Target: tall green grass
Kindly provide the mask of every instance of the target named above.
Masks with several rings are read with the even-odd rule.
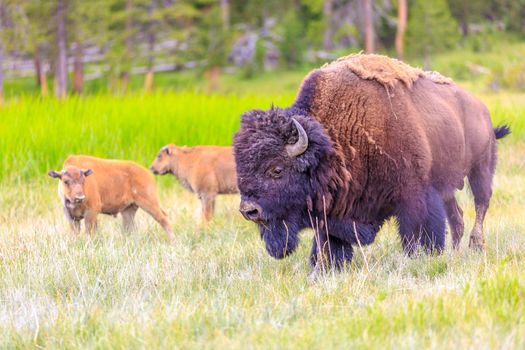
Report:
[[[160,93],[145,95],[131,95],[120,97],[101,95],[82,98],[70,98],[62,102],[54,99],[22,98],[11,102],[0,110],[0,179],[10,176],[25,179],[29,179],[41,175],[51,167],[60,167],[64,159],[70,154],[88,154],[108,158],[118,158],[135,160],[145,165],[150,163],[158,149],[165,144],[191,145],[206,144],[227,145],[231,144],[233,133],[238,129],[241,113],[253,108],[268,108],[272,102],[278,104],[287,104],[292,100],[293,94],[281,96],[248,95],[240,97],[233,95],[209,95],[190,92]]]
[[[25,180],[43,175],[50,168],[59,168],[68,154],[88,154],[108,158],[132,159],[146,165],[150,163],[158,149],[165,144],[192,145],[205,144],[230,145],[233,133],[238,129],[241,113],[253,108],[268,108],[272,102],[285,107],[293,100],[294,92],[288,92],[282,95],[210,95],[193,92],[166,92],[146,95],[142,94],[122,96],[97,95],[80,98],[70,98],[65,101],[24,97],[12,100],[0,110],[0,180],[10,176]],[[495,124],[507,123],[511,125],[514,139],[523,139],[525,135],[525,106],[519,94],[511,95],[500,94],[496,97],[490,96],[482,97],[488,104]]]

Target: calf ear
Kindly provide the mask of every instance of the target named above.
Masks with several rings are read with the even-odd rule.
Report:
[[[84,176],[86,177],[92,174],[93,174],[93,170],[91,169],[82,169],[81,171]]]
[[[163,147],[161,151],[165,152],[167,155],[171,155],[172,152],[171,151],[169,147],[168,146],[164,146],[166,147]]]
[[[53,170],[52,170],[48,172],[48,175],[53,178],[56,178],[61,179],[62,175],[61,173]]]

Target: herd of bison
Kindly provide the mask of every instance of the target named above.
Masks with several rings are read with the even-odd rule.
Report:
[[[399,236],[405,253],[410,255],[420,248],[429,253],[443,251],[445,244],[446,221],[449,225],[453,249],[458,249],[464,231],[463,212],[455,198],[455,191],[462,189],[467,176],[474,199],[476,218],[469,237],[469,246],[474,249],[484,249],[485,242],[483,224],[492,193],[492,184],[496,163],[496,141],[511,132],[507,125],[493,128],[488,110],[483,103],[442,75],[411,67],[400,61],[379,55],[356,54],[341,58],[309,73],[304,79],[293,104],[286,108],[271,107],[267,110],[252,110],[242,114],[239,132],[234,135],[233,147],[206,146],[180,147],[171,144],[161,148],[149,170],[131,161],[102,159],[89,156],[68,156],[61,171],[50,171],[48,175],[59,180],[58,190],[66,218],[74,232],[79,233],[82,219],[89,234],[96,230],[98,214],[122,215],[124,230],[133,229],[135,212],[141,207],[163,227],[171,241],[176,240],[170,222],[160,205],[153,175],[174,174],[187,190],[197,193],[202,205],[202,220],[212,219],[216,194],[241,193],[240,212],[247,219],[256,223],[269,254],[279,260],[294,252],[298,244],[300,230],[314,228],[310,261],[314,270],[327,266],[342,267],[352,259],[353,246],[371,244],[385,221],[393,216],[397,220]]]

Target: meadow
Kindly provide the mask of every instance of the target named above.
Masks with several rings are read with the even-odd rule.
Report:
[[[229,144],[244,110],[289,104],[295,95],[293,89],[258,89],[254,83],[251,89],[223,94],[208,94],[195,91],[163,92],[117,96],[98,94],[59,101],[28,96],[11,99],[0,111],[0,348],[265,348],[479,348],[525,348],[525,216],[525,121],[525,95],[518,93],[488,94],[481,89],[475,92],[488,104],[495,124],[508,123],[514,133],[499,144],[499,162],[494,183],[494,197],[486,219],[487,249],[483,254],[467,249],[468,237],[475,211],[467,189],[457,195],[465,211],[466,233],[459,251],[451,251],[449,234],[446,251],[439,256],[404,257],[393,221],[384,226],[375,244],[357,251],[348,272],[329,272],[314,284],[307,281],[311,231],[304,232],[299,250],[285,261],[275,261],[267,255],[254,225],[244,221],[238,213],[238,196],[220,197],[215,218],[209,225],[197,225],[198,200],[167,176],[158,179],[161,201],[173,222],[177,243],[171,247],[162,229],[148,216],[139,211],[137,233],[121,234],[119,219],[101,216],[96,236],[73,236],[66,225],[56,193],[56,182],[45,175],[49,169],[59,169],[68,153],[85,153],[103,157],[133,159],[148,167],[160,146],[172,142],[180,145]]]

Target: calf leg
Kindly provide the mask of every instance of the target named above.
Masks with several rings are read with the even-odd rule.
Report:
[[[161,208],[158,200],[156,196],[146,198],[142,198],[138,200],[136,204],[154,218],[163,228],[166,232],[170,241],[170,242],[174,243],[175,239],[170,223],[165,212]]]
[[[214,193],[200,193],[199,196],[201,203],[201,210],[202,208],[201,217],[201,221],[206,221],[206,222],[211,220],[213,216],[215,204],[215,200],[216,194]]]
[[[80,233],[80,221],[73,218],[65,206],[64,209],[64,213],[65,217],[69,224],[70,228],[76,236],[77,235]]]
[[[452,245],[454,249],[458,249],[464,232],[463,210],[459,206],[456,199],[453,194],[448,198],[444,202],[452,237]]]
[[[74,234],[77,235],[79,234],[81,229],[80,225],[80,221],[78,220],[69,220],[70,227]]]
[[[139,207],[133,204],[128,207],[122,211],[121,216],[122,214],[123,230],[125,232],[129,232],[134,230],[135,229],[134,218],[136,213]]]
[[[476,249],[483,250],[485,246],[485,241],[483,225],[485,216],[487,211],[492,193],[492,182],[495,165],[495,148],[487,157],[485,160],[480,162],[473,167],[468,175],[469,182],[474,198],[476,215],[475,219],[475,223],[470,235],[469,247]]]
[[[97,213],[93,211],[87,211],[85,215],[85,225],[86,233],[90,235],[94,234],[97,228]]]

